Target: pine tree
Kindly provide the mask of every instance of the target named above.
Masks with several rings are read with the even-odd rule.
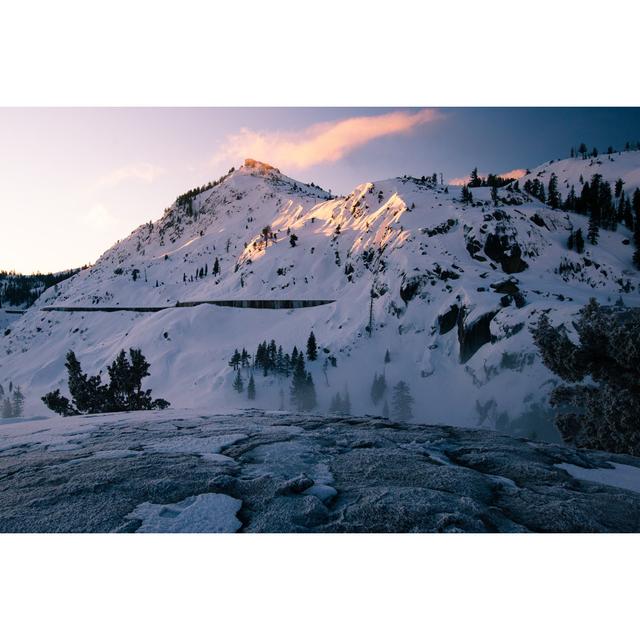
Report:
[[[593,209],[590,215],[587,236],[587,238],[592,245],[598,245],[599,228],[595,213]]]
[[[13,417],[21,417],[23,414],[24,400],[24,396],[19,386],[16,386],[13,393],[12,406],[13,404]]]
[[[470,180],[468,184],[469,187],[479,187],[482,185],[482,181],[479,177],[477,168],[474,168],[471,173],[470,178]]]
[[[491,186],[491,198],[494,205],[495,207],[498,203],[498,190],[496,185]]]
[[[278,348],[276,358],[276,374],[280,376],[285,376],[287,373],[285,367],[285,360],[282,346],[280,345]]]
[[[212,274],[215,276],[219,274],[220,273],[220,269],[219,262],[218,258],[216,256],[214,263],[212,271]]]
[[[575,233],[574,241],[575,243],[575,248],[578,254],[582,254],[584,250],[584,243],[585,245],[584,238],[580,227]]]
[[[386,380],[384,373],[378,376],[378,374],[374,372],[374,378],[372,384],[370,393],[373,404],[377,405],[379,401],[383,398],[386,392],[387,387]]]
[[[623,193],[624,182],[622,178],[618,178],[615,183],[615,187],[614,194],[616,198],[619,198]]]
[[[623,191],[619,198],[617,210],[617,222],[620,223],[624,222],[625,214],[625,209],[626,199]]]
[[[414,401],[411,395],[409,387],[406,382],[401,380],[394,388],[393,392],[392,403],[394,418],[399,421],[404,422],[409,420],[413,417],[412,406]]]
[[[3,402],[2,409],[2,419],[8,419],[13,417],[13,406],[9,398],[5,398]]]
[[[338,391],[332,398],[329,409],[329,413],[342,414],[342,400],[341,396]]]
[[[351,413],[351,404],[350,395],[348,389],[345,388],[345,390],[342,403],[342,412],[346,415],[350,415]]]
[[[317,399],[316,394],[315,387],[311,373],[307,373],[305,386],[304,397],[304,410],[309,411],[313,410],[317,405]]]
[[[385,353],[384,362],[386,364],[390,363],[391,359],[389,349],[387,349]]]
[[[568,250],[573,250],[574,248],[574,233],[572,230],[569,235],[567,242],[567,246]]]
[[[473,201],[473,197],[469,188],[466,184],[462,187],[461,196],[461,201],[464,203],[472,203]]]
[[[233,385],[234,390],[238,392],[238,393],[242,393],[242,392],[244,388],[244,384],[241,376],[240,369],[237,369],[236,376],[234,380]]]
[[[303,354],[300,353],[296,354],[291,387],[291,397],[292,403],[299,411],[303,411],[305,408],[305,395],[307,383],[307,378]]]
[[[555,173],[553,173],[550,178],[548,185],[547,194],[547,202],[549,206],[553,209],[558,209],[561,203],[560,198],[560,194],[558,190],[558,181],[557,177]]]
[[[307,355],[307,359],[310,361],[315,361],[317,358],[317,345],[315,336],[312,330],[308,338],[306,351]]]
[[[237,348],[236,348],[228,364],[235,370],[238,369],[241,363],[241,355]]]
[[[625,201],[625,203],[623,215],[623,219],[624,223],[627,228],[632,230],[634,227],[633,217],[631,203],[628,197]]]
[[[253,372],[251,372],[247,388],[247,393],[249,401],[250,400],[254,400],[256,396],[255,381],[254,382]]]

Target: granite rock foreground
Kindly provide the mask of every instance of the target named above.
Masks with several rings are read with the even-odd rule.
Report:
[[[511,438],[488,431],[439,426],[407,425],[369,417],[329,417],[250,411],[228,415],[199,415],[193,412],[166,411],[51,419],[13,424],[0,424],[0,532],[635,532],[640,531],[640,459]]]

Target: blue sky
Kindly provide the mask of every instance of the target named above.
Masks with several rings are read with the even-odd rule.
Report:
[[[406,174],[419,175],[443,172],[446,181],[466,175],[476,165],[482,173],[500,173],[534,166],[552,158],[567,157],[570,147],[582,141],[601,150],[640,139],[640,109],[634,108],[387,108],[210,108],[0,109],[0,220],[0,269],[14,269],[24,272],[56,270],[95,261],[102,252],[141,223],[158,217],[180,192],[218,177],[248,156],[274,164],[285,173],[306,182],[312,181],[338,194],[347,193],[358,183]]]

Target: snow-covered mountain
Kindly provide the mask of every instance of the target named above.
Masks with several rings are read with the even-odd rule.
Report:
[[[608,182],[613,186],[618,179],[622,179],[624,183],[624,190],[627,196],[631,197],[634,190],[640,187],[640,149],[609,154],[600,154],[596,157],[589,157],[584,159],[580,156],[547,162],[531,170],[530,173],[520,179],[521,185],[528,179],[538,178],[546,187],[552,174],[555,173],[558,179],[558,190],[565,199],[572,185],[579,196],[582,186],[582,182],[589,182],[594,174],[600,174],[604,181]]]
[[[104,253],[94,266],[50,289],[0,339],[0,382],[11,379],[26,392],[28,414],[46,414],[39,396],[58,386],[65,388],[64,353],[73,348],[88,372],[103,371],[121,348],[140,347],[151,363],[150,388],[175,406],[225,410],[237,407],[279,408],[281,387],[287,399],[289,380],[257,375],[257,400],[250,402],[232,390],[233,371],[227,364],[234,349],[245,347],[253,354],[258,343],[272,338],[286,350],[303,347],[312,329],[320,346],[320,359],[310,364],[321,410],[327,410],[332,395],[348,388],[354,413],[381,413],[369,398],[373,374],[385,372],[389,387],[403,378],[411,386],[416,421],[464,426],[482,426],[530,436],[555,437],[545,401],[554,379],[542,364],[528,330],[545,310],[565,322],[592,296],[604,303],[640,304],[639,276],[632,263],[631,233],[620,225],[617,232],[601,231],[599,243],[579,254],[566,248],[569,231],[588,227],[585,216],[551,209],[522,193],[499,189],[499,203],[493,204],[489,188],[473,189],[473,204],[462,204],[459,187],[437,185],[429,179],[405,177],[361,184],[345,197],[334,198],[318,187],[297,182],[264,163],[249,161],[206,189],[179,198],[157,222],[145,224]],[[232,299],[322,299],[336,302],[311,308],[290,310],[237,309],[206,305],[165,309],[155,313],[116,312],[76,313],[42,311],[46,306],[173,307],[177,302]],[[640,152],[600,157],[595,170],[611,182],[622,176],[627,190],[640,184]],[[546,164],[532,171],[546,182],[554,170],[561,186],[588,176],[589,161],[570,159]],[[384,363],[387,348],[392,360]]]

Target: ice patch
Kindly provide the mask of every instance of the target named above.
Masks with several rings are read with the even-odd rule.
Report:
[[[615,468],[611,469],[601,468],[589,469],[567,463],[555,464],[556,467],[564,470],[574,478],[620,488],[640,493],[640,468],[628,465],[614,463],[610,463]]]
[[[235,533],[242,525],[235,515],[242,506],[242,501],[223,494],[209,493],[190,497],[180,502],[174,504],[162,505],[146,502],[139,505],[131,513],[126,516],[127,519],[138,519],[143,522],[136,532],[141,533]]]
[[[333,487],[329,485],[323,484],[315,484],[303,492],[306,495],[313,495],[319,498],[323,502],[327,502],[337,495],[337,490]]]

